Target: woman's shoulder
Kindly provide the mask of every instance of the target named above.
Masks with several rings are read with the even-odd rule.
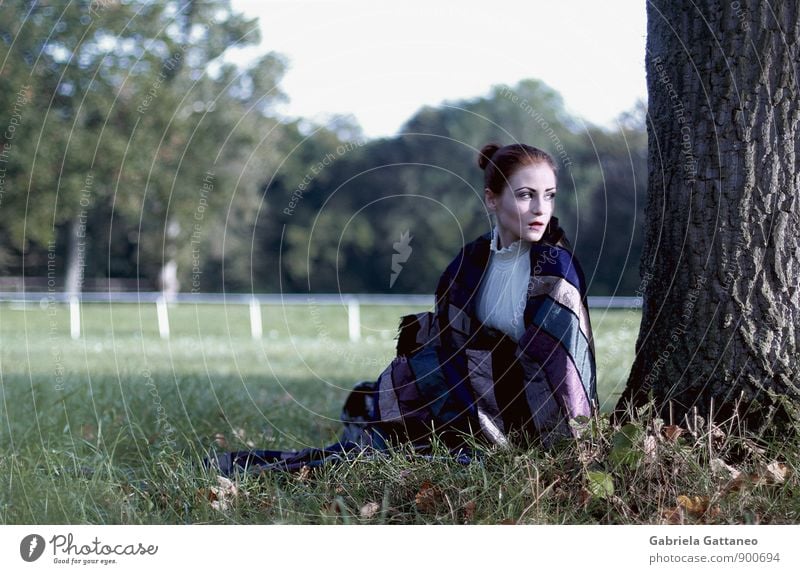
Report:
[[[547,241],[542,241],[532,245],[530,255],[531,275],[540,277],[550,276],[564,279],[578,289],[581,294],[585,294],[588,288],[582,268],[569,243],[565,241],[554,243]]]

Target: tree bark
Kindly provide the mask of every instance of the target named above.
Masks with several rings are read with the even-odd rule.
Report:
[[[720,421],[737,413],[749,424],[765,424],[776,414],[798,421],[800,337],[800,205],[798,72],[800,27],[798,2],[686,0],[649,0],[646,62],[649,103],[648,142],[649,183],[645,241],[641,261],[643,313],[634,362],[626,389],[617,406],[619,412],[655,400],[657,412],[666,420],[671,410],[676,425],[692,412]]]

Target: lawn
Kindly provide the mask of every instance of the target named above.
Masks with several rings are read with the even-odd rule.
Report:
[[[570,497],[584,487],[587,469],[576,452],[549,453],[511,450],[492,454],[479,463],[463,466],[450,460],[422,461],[401,456],[325,468],[297,476],[280,474],[245,479],[232,486],[198,465],[208,449],[294,449],[331,443],[339,434],[338,412],[350,388],[358,381],[375,379],[394,356],[395,332],[400,315],[423,310],[418,308],[364,306],[361,311],[363,342],[348,343],[346,309],[339,307],[263,307],[264,338],[256,342],[250,336],[248,307],[184,304],[170,308],[171,339],[159,339],[154,305],[85,304],[82,313],[82,339],[70,340],[66,307],[0,305],[0,395],[3,423],[0,427],[0,523],[317,523],[340,522],[422,523],[499,522],[588,522],[624,520],[626,513],[641,514],[640,522],[659,515],[661,500],[650,500],[651,508],[624,511],[611,496],[600,493],[591,504],[576,504]],[[609,411],[625,384],[639,322],[639,311],[596,310],[592,312],[602,410]]]

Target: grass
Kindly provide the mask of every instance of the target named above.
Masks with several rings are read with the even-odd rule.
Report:
[[[421,309],[393,307],[363,307],[361,317],[364,341],[356,346],[347,342],[346,311],[338,307],[264,307],[264,339],[251,340],[247,307],[182,305],[170,309],[171,339],[163,342],[158,336],[154,306],[85,304],[82,339],[71,341],[66,308],[0,305],[0,312],[0,523],[192,524],[197,523],[619,523],[698,522],[721,523],[797,523],[797,445],[739,439],[733,433],[700,426],[676,439],[644,414],[622,430],[600,415],[584,436],[548,451],[516,448],[490,451],[478,462],[462,466],[443,453],[429,461],[399,453],[291,474],[278,473],[228,482],[202,469],[199,464],[209,449],[294,449],[332,443],[339,434],[338,412],[348,392],[357,381],[374,379],[394,356],[394,335],[400,315]],[[624,387],[640,317],[635,311],[593,312],[601,405],[608,411]]]

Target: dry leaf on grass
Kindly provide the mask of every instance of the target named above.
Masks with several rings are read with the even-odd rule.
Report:
[[[791,468],[783,462],[773,461],[764,467],[765,472],[764,474],[775,484],[780,484],[782,483],[791,476]]]
[[[721,459],[712,459],[710,463],[710,467],[713,473],[722,474],[728,477],[733,480],[737,479],[742,473],[742,472],[733,467],[729,465]]]
[[[697,496],[691,497],[683,495],[678,495],[677,500],[678,506],[684,510],[688,515],[694,518],[713,519],[721,513],[719,506],[710,506],[710,501],[708,497],[703,497]]]
[[[212,508],[219,511],[224,511],[229,509],[233,501],[239,494],[238,487],[230,480],[221,476],[217,476],[217,486],[213,486],[207,489],[201,489],[200,493],[209,500]]]
[[[662,428],[662,434],[667,440],[671,442],[675,442],[685,431],[680,427],[676,425],[669,425]]]
[[[375,502],[369,502],[360,508],[360,516],[367,519],[371,518],[377,514],[380,509],[380,505]]]
[[[752,487],[776,485],[784,483],[786,479],[791,476],[791,468],[784,463],[774,461],[770,463],[762,465],[757,472],[751,473],[740,473],[732,478],[732,480],[724,487],[723,493],[736,492],[748,487]]]
[[[476,508],[476,504],[474,500],[470,500],[463,506],[461,511],[462,521],[466,524],[470,523],[473,520]]]
[[[749,451],[754,454],[759,455],[763,455],[766,451],[762,448],[758,446],[755,442],[750,439],[746,438],[742,440],[742,445]]]
[[[676,508],[664,509],[661,512],[661,519],[663,523],[670,525],[678,525],[683,523],[683,511],[681,507],[674,507]]]
[[[703,497],[697,496],[691,497],[683,495],[679,495],[677,498],[678,505],[691,515],[700,516],[705,513],[708,508],[709,502],[708,497]]]
[[[687,517],[706,520],[715,518],[721,512],[718,506],[710,506],[710,501],[708,497],[679,495],[677,498],[677,506],[673,508],[662,509],[660,513],[662,523],[672,525],[679,524],[683,524]]]
[[[296,479],[300,482],[307,482],[310,478],[311,473],[311,469],[308,465],[303,465],[299,471]]]
[[[415,497],[415,503],[419,511],[423,513],[431,513],[435,512],[437,507],[443,500],[442,492],[438,487],[434,486],[431,482],[426,480],[422,484],[418,492]]]

